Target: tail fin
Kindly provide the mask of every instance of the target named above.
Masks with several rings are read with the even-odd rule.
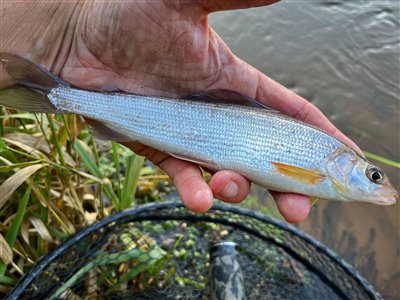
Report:
[[[56,108],[47,97],[51,90],[60,86],[68,87],[70,85],[43,68],[19,56],[8,53],[0,53],[0,60],[5,69],[11,77],[16,83],[16,85],[0,90],[0,104],[10,108],[32,112],[65,113],[64,111],[61,111]]]

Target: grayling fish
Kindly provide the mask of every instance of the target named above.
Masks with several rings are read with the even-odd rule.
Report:
[[[96,137],[118,141],[136,141],[182,159],[195,162],[202,166],[214,170],[232,170],[239,173],[255,183],[272,190],[284,192],[291,192],[308,195],[323,199],[347,201],[360,201],[387,205],[396,203],[397,193],[381,170],[360,156],[353,150],[335,138],[319,129],[284,115],[236,93],[225,91],[201,93],[182,99],[136,95],[118,92],[112,93],[89,91],[75,88],[39,66],[13,54],[1,53],[0,57],[4,67],[17,84],[1,91],[0,104],[9,107],[32,112],[63,113],[75,113],[92,120],[92,131]]]

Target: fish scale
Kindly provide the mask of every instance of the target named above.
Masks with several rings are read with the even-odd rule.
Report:
[[[330,154],[344,145],[339,141],[320,130],[284,117],[280,114],[263,109],[236,105],[229,106],[221,104],[196,101],[122,94],[118,93],[100,93],[61,87],[52,90],[48,97],[57,108],[101,121],[110,125],[115,130],[131,138],[144,144],[179,157],[184,157],[216,170],[227,169],[239,172],[256,183],[282,191],[292,189],[295,184],[297,189],[305,193],[316,192],[323,183],[311,186],[294,180],[275,171],[275,166],[270,162],[277,162],[302,168],[324,172],[323,163]],[[333,190],[328,184],[323,190]]]

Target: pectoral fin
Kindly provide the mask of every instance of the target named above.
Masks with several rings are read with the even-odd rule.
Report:
[[[130,137],[127,136],[119,132],[115,129],[108,125],[99,121],[89,118],[85,117],[86,122],[90,125],[90,134],[94,137],[98,139],[105,140],[109,140],[119,142],[130,142],[134,141],[134,138]]]
[[[272,162],[272,163],[276,168],[279,173],[286,175],[294,179],[304,183],[311,184],[315,184],[324,180],[325,176],[322,174],[318,172],[301,168],[299,167],[288,165],[276,162]]]
[[[181,160],[183,160],[191,162],[206,168],[210,170],[211,171],[216,171],[218,168],[216,163],[212,160],[203,160],[187,156],[177,154],[173,153],[168,153],[172,156]]]

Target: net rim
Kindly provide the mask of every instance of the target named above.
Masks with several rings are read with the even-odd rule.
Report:
[[[118,212],[112,214],[91,225],[84,228],[68,238],[51,252],[39,260],[34,267],[21,278],[5,299],[19,299],[24,291],[39,274],[61,255],[67,251],[72,246],[99,229],[112,223],[119,223],[141,221],[145,220],[139,216],[145,213],[161,211],[164,209],[178,209],[185,208],[181,201],[165,201],[164,202],[150,203]],[[228,212],[255,219],[264,223],[271,224],[298,237],[307,243],[311,244],[334,262],[344,269],[347,274],[355,279],[370,297],[370,298],[379,300],[383,299],[371,284],[350,264],[328,247],[308,234],[302,231],[296,227],[279,220],[269,217],[255,211],[232,205],[224,204],[214,204],[208,212],[212,213],[213,211]],[[189,211],[184,215],[188,218],[194,216]],[[171,221],[174,218],[170,217]]]

